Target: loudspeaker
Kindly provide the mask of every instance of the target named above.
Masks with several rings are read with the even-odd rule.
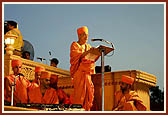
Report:
[[[111,66],[107,65],[105,66],[104,67],[104,72],[111,72]],[[101,73],[101,66],[96,66],[95,69],[96,73]]]

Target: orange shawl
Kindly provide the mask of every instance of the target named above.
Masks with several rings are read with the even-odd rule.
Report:
[[[21,76],[20,76],[16,78],[16,84],[15,88],[16,88],[14,92],[14,105],[17,103],[27,103],[28,99],[27,94],[27,89],[31,84],[25,77]],[[9,102],[11,102],[11,86],[13,82],[14,84],[14,81],[15,75],[8,75],[10,76],[6,76],[5,79],[6,82],[6,78],[7,79],[9,80],[9,84],[5,84],[7,83],[5,82],[4,93],[4,99]],[[6,92],[7,87],[9,90],[9,92]]]
[[[71,77],[73,78],[74,89],[73,100],[73,104],[82,104],[85,109],[86,110],[90,110],[90,108],[91,108],[94,96],[94,86],[91,79],[91,74],[94,74],[95,72],[95,62],[93,61],[87,60],[84,56],[81,60],[80,57],[84,52],[89,50],[92,47],[88,44],[84,45],[86,46],[84,50],[77,42],[73,42],[71,45],[70,60],[71,67],[70,68]]]
[[[48,88],[45,93],[44,96],[41,94],[40,87],[34,87],[36,88],[32,88],[28,93],[29,99],[29,103],[34,103],[49,104],[59,104],[59,101],[58,96],[56,90],[52,88]]]
[[[123,95],[121,91],[117,91],[115,97],[116,97],[116,101],[117,107],[113,110],[116,111],[146,111],[147,109],[145,105],[144,105],[142,100],[135,91],[131,91],[128,93],[124,95]]]

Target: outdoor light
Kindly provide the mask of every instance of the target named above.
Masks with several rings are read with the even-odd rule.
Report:
[[[4,36],[5,42],[6,48],[5,48],[7,56],[8,55],[13,55],[13,53],[14,47],[13,49],[14,40],[18,37],[15,35],[11,34],[7,34],[5,35]]]
[[[14,39],[12,38],[6,38],[5,40],[5,44],[8,45],[9,44],[13,45],[14,43]]]

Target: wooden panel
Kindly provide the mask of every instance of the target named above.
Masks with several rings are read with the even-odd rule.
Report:
[[[9,106],[4,106],[4,111],[40,111],[38,109],[34,109],[26,108],[19,107]]]

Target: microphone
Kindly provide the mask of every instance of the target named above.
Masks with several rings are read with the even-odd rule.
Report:
[[[112,47],[114,47],[112,43],[103,39],[96,39],[92,38],[91,41],[101,41],[106,43],[112,45]]]
[[[42,61],[42,60],[46,60],[46,59],[39,57],[36,58],[39,59]]]
[[[38,57],[36,58],[39,59],[42,61],[42,58]]]
[[[91,41],[103,41],[103,39],[93,39],[95,38],[91,39]]]
[[[20,73],[15,76],[16,78],[20,76],[21,74]],[[14,78],[14,82],[15,84],[15,80]]]
[[[51,61],[51,51],[49,51],[49,61]]]
[[[15,76],[13,85],[14,87],[13,91],[15,91],[16,79],[17,77],[22,76],[24,77],[25,76],[21,73],[19,73]]]
[[[49,51],[49,55],[51,55],[51,51]]]
[[[21,73],[20,73],[16,76],[25,76]]]

